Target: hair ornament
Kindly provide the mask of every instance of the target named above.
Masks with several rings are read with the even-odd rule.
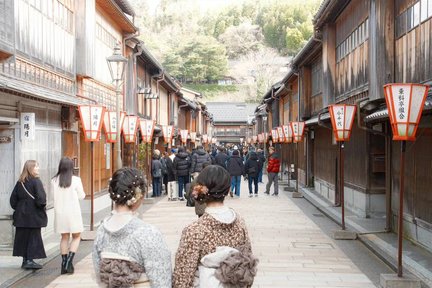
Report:
[[[202,185],[195,185],[193,189],[192,193],[191,193],[194,199],[200,200],[204,199],[207,194],[208,196],[209,190],[206,186]]]

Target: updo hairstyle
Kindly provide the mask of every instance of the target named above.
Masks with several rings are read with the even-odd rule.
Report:
[[[192,193],[193,197],[197,200],[201,202],[210,202],[217,201],[222,202],[226,196],[229,192],[231,184],[231,178],[229,174],[225,169],[218,165],[209,165],[202,170],[199,174],[195,181]]]
[[[133,168],[124,167],[118,170],[114,173],[110,182],[109,187],[110,198],[118,205],[123,205],[132,206],[139,200],[143,197],[146,191],[147,185],[146,180],[144,176],[140,170]]]

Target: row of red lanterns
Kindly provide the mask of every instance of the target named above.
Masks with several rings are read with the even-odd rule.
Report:
[[[138,127],[141,129],[142,139],[145,143],[151,142],[154,129],[154,121],[152,120],[142,119],[137,116],[132,115],[128,115],[124,112],[120,112],[120,126],[117,122],[116,112],[112,111],[107,111],[104,106],[94,105],[80,105],[78,108],[85,139],[85,141],[92,142],[99,141],[101,130],[103,124],[106,135],[106,141],[109,143],[115,143],[117,140],[117,127],[121,126],[124,135],[125,143],[134,143]]]
[[[82,105],[78,107],[85,139],[88,142],[94,142],[99,141],[102,125],[104,126],[106,141],[110,143],[115,143],[117,139],[117,129],[116,112],[112,111],[107,111],[104,106],[94,105]],[[143,119],[133,115],[128,115],[124,112],[120,112],[120,126],[122,127],[125,143],[135,143],[136,139],[136,132],[140,127],[143,143],[151,143],[155,125],[154,120]],[[172,141],[174,127],[171,125],[162,125],[163,136],[166,144]],[[189,133],[188,129],[182,129],[180,133],[182,143],[186,143]],[[207,135],[202,135],[202,143],[215,143],[217,138],[212,138]],[[191,142],[195,143],[196,139],[196,132],[190,132],[190,136]]]

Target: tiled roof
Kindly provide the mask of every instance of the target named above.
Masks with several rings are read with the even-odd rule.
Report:
[[[386,108],[384,108],[367,116],[364,118],[365,122],[369,122],[379,120],[388,118],[388,109]],[[430,94],[426,99],[424,106],[424,110],[432,110],[432,94]]]
[[[246,123],[248,121],[248,117],[253,117],[256,106],[256,104],[252,104],[240,102],[207,102],[206,105],[209,112],[213,114],[213,119],[215,123],[222,122],[228,123],[231,122],[242,122]]]

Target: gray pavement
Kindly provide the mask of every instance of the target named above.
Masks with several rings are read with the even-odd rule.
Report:
[[[248,226],[254,252],[260,259],[259,270],[253,287],[312,287],[316,288],[325,287],[377,287],[380,273],[392,273],[388,267],[358,241],[335,241],[329,237],[332,230],[338,228],[337,224],[327,218],[317,209],[304,199],[291,199],[291,193],[281,191],[278,197],[263,195],[265,185],[261,184],[259,197],[248,198],[247,183],[242,181],[241,198],[227,198],[226,204],[239,212],[245,220]],[[58,257],[46,265],[43,269],[16,283],[13,287],[97,287],[90,256],[91,242],[83,242],[81,248],[75,274],[60,276],[58,267],[60,262]],[[163,197],[159,202],[148,207],[142,215],[143,220],[157,226],[163,233],[174,258],[182,230],[187,224],[195,220],[194,209],[185,206],[185,202],[176,201],[172,202]]]

